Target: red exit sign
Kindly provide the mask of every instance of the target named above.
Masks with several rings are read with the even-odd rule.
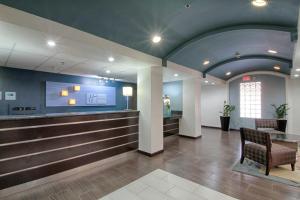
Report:
[[[251,81],[251,76],[247,75],[246,75],[244,76],[243,76],[242,80],[245,81]]]

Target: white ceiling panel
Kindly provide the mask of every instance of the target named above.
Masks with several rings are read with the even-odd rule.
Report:
[[[30,53],[18,51],[13,51],[8,61],[7,66],[10,67],[14,67],[19,68],[28,69],[32,70],[33,69],[37,66],[44,62],[48,57],[37,54]]]
[[[0,66],[4,66],[5,63],[9,55],[10,51],[9,49],[1,49],[0,47]]]
[[[61,55],[59,56],[50,57],[49,59],[48,59],[43,63],[39,66],[35,68],[37,69],[40,70],[45,70],[49,71],[49,69],[53,70],[54,69],[56,70],[53,72],[61,72],[73,67],[75,65],[80,63],[84,61],[84,59],[74,58],[76,57],[72,58],[71,56],[67,56]]]

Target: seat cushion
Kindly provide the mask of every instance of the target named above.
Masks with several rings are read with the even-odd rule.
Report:
[[[274,144],[273,142],[271,150],[272,162],[272,166],[274,166],[286,164],[295,163],[296,161],[296,150],[289,148],[278,144]]]
[[[266,163],[266,148],[265,146],[254,143],[246,143],[244,147],[244,154],[246,158],[253,160],[261,164],[265,165]]]

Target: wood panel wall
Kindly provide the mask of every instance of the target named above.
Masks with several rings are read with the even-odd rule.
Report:
[[[163,129],[164,137],[170,136],[171,135],[178,134],[179,132],[179,121],[180,117],[171,117],[169,118],[164,118],[163,123]]]
[[[106,113],[87,115],[70,116],[46,118],[11,120],[0,120],[0,190],[13,186],[38,179],[71,169],[97,161],[138,148],[138,119],[139,112],[131,112]]]

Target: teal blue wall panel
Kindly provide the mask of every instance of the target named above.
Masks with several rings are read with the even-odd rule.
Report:
[[[171,110],[183,111],[182,110],[182,81],[175,81],[173,82],[168,82],[163,84],[163,95],[166,95],[170,97],[171,101]]]
[[[46,81],[60,82],[65,83],[75,83],[79,84],[99,86],[99,79],[95,78],[90,78],[78,76],[58,74],[27,70],[12,68],[0,67],[0,91],[2,91],[2,100],[0,100],[0,115],[15,114],[12,110],[13,107],[35,107],[38,109],[33,113],[46,113],[75,112],[96,111],[117,110],[121,110],[126,108],[126,98],[122,94],[122,86],[129,86],[133,87],[134,91],[134,96],[130,98],[130,108],[136,109],[136,84],[131,83],[119,82],[116,81],[107,83],[104,85],[114,87],[116,88],[116,106],[95,106],[83,107],[79,106],[74,107],[70,106],[50,107],[46,107],[45,103],[46,103],[45,95],[46,85]],[[4,91],[8,91],[17,92],[17,101],[8,101],[4,100]]]

